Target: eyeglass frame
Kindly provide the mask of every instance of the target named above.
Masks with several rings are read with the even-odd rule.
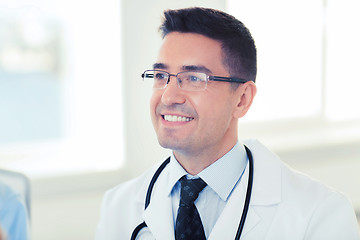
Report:
[[[164,89],[168,85],[170,81],[170,77],[172,76],[176,77],[177,80],[178,78],[177,76],[182,73],[192,72],[197,73],[201,73],[206,75],[206,84],[204,89],[199,90],[199,91],[204,90],[206,89],[208,81],[210,80],[211,81],[228,82],[233,83],[245,83],[249,81],[251,81],[243,79],[234,77],[225,77],[208,75],[208,74],[204,72],[194,71],[185,71],[179,72],[176,74],[172,74],[168,72],[161,70],[154,69],[150,69],[144,71],[141,76],[144,82],[145,77],[145,73],[148,71],[156,71],[168,74],[168,78],[166,83],[163,88],[154,88],[157,89]],[[179,84],[179,82],[180,81],[176,80],[179,87],[179,88],[183,89]]]

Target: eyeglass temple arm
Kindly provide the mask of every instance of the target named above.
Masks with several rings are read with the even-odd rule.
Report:
[[[153,78],[154,76],[154,74],[146,73],[142,73],[141,76],[141,78],[148,77],[149,77]]]
[[[142,79],[146,78],[144,77],[154,78],[154,74],[144,73],[142,73],[141,76]],[[177,75],[169,74],[169,76],[166,84],[169,84],[170,80],[170,76],[175,76]]]
[[[230,82],[243,83],[247,82],[247,80],[238,78],[227,77],[211,76],[210,75],[209,80],[216,81]]]

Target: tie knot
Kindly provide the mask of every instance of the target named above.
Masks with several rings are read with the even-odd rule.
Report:
[[[194,179],[188,179],[184,176],[179,180],[181,184],[180,201],[180,205],[191,206],[195,201],[198,197],[199,194],[204,188],[207,184],[200,178]]]

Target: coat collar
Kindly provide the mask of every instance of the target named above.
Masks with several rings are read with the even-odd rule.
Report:
[[[227,239],[234,239],[238,228],[243,210],[247,188],[247,184],[248,180],[249,170],[248,165],[241,180],[237,185],[231,195],[225,207],[216,224],[212,230],[208,240]],[[247,214],[246,223],[243,230],[242,236],[251,229],[261,220],[252,207],[250,206]]]
[[[242,234],[244,236],[251,232],[256,230],[258,225],[260,226],[264,213],[259,207],[264,206],[276,205],[281,202],[281,166],[278,157],[271,152],[256,140],[248,140],[243,143],[250,148],[254,161],[254,175],[252,192],[250,205]],[[218,220],[211,233],[208,240],[225,239],[234,239],[237,231],[244,205],[249,173],[249,168],[248,165],[242,179],[235,188],[227,204]],[[224,230],[224,226],[226,226],[226,230]]]
[[[153,238],[149,239],[166,240],[171,239],[175,239],[174,234],[174,228],[171,198],[168,193],[164,189],[166,190],[169,179],[169,174],[167,166],[160,175],[153,189],[150,203],[146,210],[143,212],[142,217],[146,224],[147,224],[147,228],[143,229],[140,233],[146,236],[151,234],[146,233],[150,231]],[[141,207],[144,208],[146,194],[150,180],[157,168],[157,166],[150,174],[150,179],[140,188],[136,198],[136,200]]]
[[[253,188],[251,202],[251,206],[262,205],[271,205],[278,204],[281,200],[281,166],[279,157],[273,153],[269,150],[263,145],[256,140],[248,140],[243,143],[250,148],[254,161],[254,175]]]

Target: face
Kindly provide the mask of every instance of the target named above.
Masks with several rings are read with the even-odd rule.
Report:
[[[231,90],[230,83],[222,82],[209,81],[206,89],[202,91],[185,91],[178,87],[175,77],[172,76],[168,84],[165,89],[157,89],[153,90],[150,106],[152,120],[160,145],[164,147],[174,150],[174,153],[183,154],[199,154],[210,151],[221,151],[234,145],[237,139],[237,118],[235,113],[239,102],[239,90],[235,91]],[[172,32],[166,36],[160,49],[157,61],[154,65],[157,69],[166,71],[172,74],[176,74],[191,69],[200,69],[210,75],[218,76],[229,77],[229,73],[222,63],[222,51],[220,42],[198,34]]]

